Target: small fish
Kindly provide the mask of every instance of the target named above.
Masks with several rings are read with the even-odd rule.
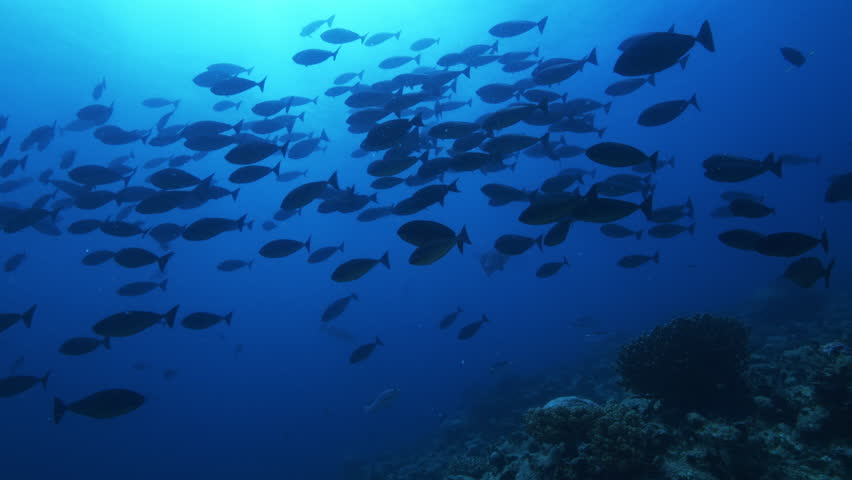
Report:
[[[563,260],[560,262],[550,262],[542,264],[536,271],[536,277],[541,278],[548,278],[553,276],[559,272],[563,267],[569,265],[566,257],[563,257]]]
[[[793,66],[797,67],[802,67],[806,62],[807,58],[805,54],[798,50],[794,48],[790,47],[782,47],[780,50],[782,56],[786,60]]]
[[[681,115],[690,105],[694,106],[697,110],[701,111],[695,94],[688,100],[676,100],[663,102],[650,106],[640,113],[638,120],[639,125],[648,127],[659,126],[669,123]]]
[[[97,392],[82,399],[66,405],[60,398],[54,398],[53,417],[55,424],[59,424],[67,411],[95,419],[110,419],[133,412],[144,404],[145,396],[133,391],[124,389],[111,389]]]
[[[656,252],[653,256],[641,255],[631,255],[625,256],[618,260],[617,265],[626,268],[636,268],[641,266],[647,263],[652,260],[659,265],[659,252]]]
[[[146,294],[158,288],[165,293],[169,281],[165,279],[160,282],[152,282],[148,281],[132,282],[124,285],[117,290],[117,294],[121,296],[137,296]]]
[[[196,312],[188,315],[181,321],[181,325],[186,328],[196,330],[200,330],[207,329],[221,322],[225,322],[230,327],[233,315],[233,312],[230,312],[225,315],[219,315],[207,312]]]
[[[321,319],[322,322],[326,323],[339,317],[346,309],[352,300],[360,300],[356,293],[352,293],[352,294],[336,300],[329,304],[322,314]]]
[[[351,354],[349,360],[349,364],[355,364],[363,361],[370,357],[374,351],[377,346],[384,346],[384,344],[379,337],[376,337],[375,342],[362,345],[355,349]]]
[[[449,328],[456,320],[459,314],[463,312],[462,306],[458,306],[456,311],[452,312],[448,314],[443,317],[439,324],[439,328],[444,329]]]
[[[81,337],[76,337],[66,341],[59,347],[59,352],[65,355],[74,356],[78,356],[93,352],[95,350],[101,345],[107,350],[111,349],[110,338],[108,337],[101,338]]]
[[[480,329],[485,323],[490,322],[486,315],[483,314],[480,320],[469,324],[465,326],[459,331],[458,336],[458,340],[464,340],[471,339]]]
[[[346,261],[337,267],[332,274],[331,278],[336,282],[348,282],[360,279],[381,262],[387,269],[390,269],[389,257],[389,253],[385,252],[379,259],[358,258]]]
[[[26,258],[26,252],[22,252],[13,255],[7,259],[4,265],[4,272],[13,272],[17,270]]]

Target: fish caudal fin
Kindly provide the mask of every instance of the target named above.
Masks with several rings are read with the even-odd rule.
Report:
[[[30,328],[32,325],[32,319],[35,311],[38,305],[32,305],[28,310],[21,315],[21,319],[24,324],[26,328]]]
[[[64,415],[67,410],[67,407],[58,397],[54,397],[53,415],[53,419],[55,424],[59,424]]]
[[[709,21],[705,20],[702,25],[698,34],[695,40],[702,45],[706,49],[711,52],[715,52],[715,45]]]

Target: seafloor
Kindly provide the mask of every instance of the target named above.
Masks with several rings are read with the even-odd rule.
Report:
[[[852,347],[852,296],[848,290],[802,289],[779,285],[760,291],[755,297],[720,314],[685,316],[622,342],[604,343],[601,349],[583,358],[574,358],[569,365],[534,377],[506,375],[488,389],[472,393],[465,413],[445,419],[436,434],[403,451],[391,452],[377,457],[346,462],[346,480],[569,480],[573,479],[736,480],[838,480],[852,478]]]

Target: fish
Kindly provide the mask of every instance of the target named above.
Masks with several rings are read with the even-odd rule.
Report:
[[[244,268],[251,270],[252,265],[254,260],[245,261],[243,260],[233,259],[231,260],[225,260],[221,262],[217,265],[217,269],[224,272],[232,272]]]
[[[830,185],[828,187],[824,198],[827,203],[835,203],[845,201],[852,201],[852,172],[831,177]]]
[[[107,350],[111,349],[110,337],[97,338],[87,337],[75,337],[63,342],[59,349],[59,352],[65,355],[72,356],[78,356],[90,353],[96,350],[99,346],[103,346]]]
[[[734,229],[732,230],[724,231],[718,235],[719,240],[724,244],[729,247],[745,251],[754,251],[765,236],[760,233],[744,229]]]
[[[358,280],[380,263],[390,270],[389,253],[385,252],[379,259],[358,258],[349,260],[339,265],[333,272],[331,276],[332,280],[339,283],[344,282],[348,282]]]
[[[482,186],[480,190],[489,200],[488,204],[491,206],[502,206],[514,202],[530,202],[534,197],[536,192],[529,192],[507,185],[490,183]]]
[[[363,76],[366,71],[363,70],[359,72],[348,72],[337,76],[334,81],[334,85],[340,86],[345,84],[356,78],[363,81]]]
[[[567,258],[563,256],[563,260],[560,262],[548,262],[543,264],[537,269],[536,273],[536,277],[541,278],[548,278],[553,276],[559,272],[563,267],[569,265]]]
[[[114,170],[97,165],[86,165],[76,167],[68,172],[69,178],[75,182],[85,186],[92,187],[106,185],[119,182],[124,182],[125,188],[134,174],[123,176]]]
[[[219,315],[207,312],[196,312],[188,315],[181,320],[181,325],[187,329],[200,330],[207,329],[221,322],[225,322],[226,325],[230,326],[232,320],[233,312],[230,312],[224,315]]]
[[[321,63],[329,59],[335,60],[340,50],[339,46],[334,52],[320,49],[309,49],[303,50],[295,54],[292,58],[294,62],[307,67]]]
[[[529,21],[510,21],[497,24],[490,28],[488,32],[492,35],[499,38],[508,38],[518,36],[537,27],[539,31],[542,35],[549,17],[546,16],[537,22]]]
[[[652,171],[656,171],[659,152],[648,155],[636,148],[622,143],[612,142],[601,142],[586,149],[585,153],[588,158],[594,162],[603,165],[613,167],[626,167],[633,166],[648,162],[652,165]]]
[[[262,257],[273,259],[286,257],[295,253],[303,248],[310,254],[311,248],[311,237],[310,237],[304,242],[287,239],[274,240],[267,243],[259,249],[259,253]]]
[[[267,77],[264,77],[261,81],[257,82],[241,77],[234,76],[223,79],[213,84],[210,88],[211,93],[218,96],[232,96],[246,91],[257,86],[262,93],[264,90]]]
[[[619,48],[622,52],[616,62],[613,71],[619,75],[631,77],[648,75],[660,72],[675,65],[698,43],[710,52],[715,52],[715,45],[709,21],[704,21],[696,37],[676,33],[672,31],[647,33],[634,36],[623,42]]]
[[[183,189],[195,186],[202,182],[203,180],[185,171],[175,168],[166,168],[149,175],[145,180],[161,190],[174,190]]]
[[[94,136],[104,144],[113,146],[120,145],[124,145],[139,141],[144,144],[146,143],[151,134],[151,130],[126,130],[120,127],[112,125],[107,125],[97,128],[94,132]]]
[[[783,276],[802,288],[809,288],[815,284],[820,278],[824,279],[826,289],[830,287],[830,283],[831,273],[835,264],[835,259],[830,260],[825,267],[821,260],[815,257],[805,257],[797,260],[788,266],[783,275]]]
[[[3,268],[4,272],[8,273],[16,271],[21,265],[26,258],[26,252],[20,252],[9,257],[5,262]]]
[[[782,162],[775,160],[774,153],[770,153],[762,161],[739,156],[719,154],[713,155],[704,160],[702,164],[705,170],[704,176],[713,181],[729,183],[745,181],[758,176],[766,172],[771,172],[779,178],[782,178]]]
[[[754,250],[761,255],[779,257],[795,257],[800,256],[820,245],[827,254],[829,251],[829,244],[827,232],[824,230],[819,238],[796,232],[779,232],[763,236],[756,242]]]
[[[688,226],[684,226],[670,223],[662,223],[649,228],[647,232],[649,236],[663,239],[672,238],[685,232],[689,232],[690,236],[694,236],[695,225],[694,223]]]
[[[126,389],[109,389],[97,392],[77,401],[66,405],[59,397],[54,397],[53,418],[55,424],[59,424],[67,411],[95,419],[110,419],[128,414],[136,410],[144,404],[145,398],[142,394]]]
[[[349,295],[336,300],[329,304],[322,314],[321,319],[322,322],[329,322],[339,317],[346,309],[352,300],[359,300],[358,294],[353,293]]]
[[[106,81],[105,76],[99,83],[94,86],[91,95],[94,100],[99,100],[103,93],[106,88]]]
[[[0,398],[7,398],[18,395],[27,391],[40,383],[45,390],[47,389],[47,383],[51,372],[47,371],[45,375],[41,377],[27,376],[13,376],[2,378],[0,378]]]
[[[158,324],[164,324],[171,328],[173,327],[179,305],[173,306],[173,308],[162,314],[154,312],[144,311],[129,310],[117,313],[106,317],[98,322],[92,327],[92,331],[96,334],[103,337],[118,337],[122,338],[132,336],[138,334],[151,327]]]
[[[372,354],[377,346],[384,346],[384,344],[379,337],[376,337],[375,342],[362,345],[355,349],[351,354],[349,358],[349,363],[354,364],[359,363],[369,358]]]
[[[637,268],[653,260],[655,264],[659,264],[659,252],[656,252],[653,256],[641,255],[642,254],[628,255],[621,258],[617,261],[617,265],[624,268]]]
[[[212,109],[217,112],[222,112],[226,111],[230,109],[238,110],[242,103],[242,101],[235,102],[228,100],[222,100],[213,105]]]
[[[130,248],[124,248],[116,252],[112,258],[116,263],[126,268],[138,268],[156,263],[162,273],[168,262],[174,254],[173,251],[162,256],[158,256],[147,250],[140,248],[132,247]]]
[[[605,90],[605,94],[612,96],[623,96],[634,92],[646,84],[646,83],[652,86],[656,86],[655,74],[651,74],[646,78],[634,78],[617,81],[609,85]]]
[[[775,213],[775,209],[767,206],[759,202],[746,198],[739,198],[731,201],[727,207],[734,216],[748,218],[762,218]]]
[[[647,108],[640,113],[637,123],[642,126],[650,127],[663,125],[672,121],[681,115],[690,105],[694,106],[697,110],[701,111],[696,95],[694,93],[689,100],[675,100],[658,103]]]
[[[301,185],[292,190],[285,196],[279,207],[284,210],[297,210],[309,204],[320,197],[329,185],[338,190],[340,189],[338,182],[337,172],[334,172],[330,178],[326,181],[312,182]]]
[[[800,51],[792,47],[782,47],[780,50],[782,57],[786,60],[793,66],[797,67],[802,67],[806,63],[807,57]]]
[[[0,332],[3,332],[20,321],[26,328],[31,328],[34,314],[37,306],[33,305],[23,313],[0,313]]]
[[[122,286],[116,291],[119,296],[137,296],[146,294],[158,288],[165,293],[169,280],[165,279],[160,282],[142,281],[129,283]]]
[[[176,110],[179,105],[181,100],[179,99],[175,100],[171,100],[159,97],[152,97],[142,101],[142,105],[149,108],[159,108],[167,106],[173,106]]]
[[[412,43],[409,50],[416,51],[421,51],[426,49],[432,46],[440,43],[440,38],[421,38]]]
[[[328,19],[313,21],[306,25],[301,29],[300,36],[305,37],[309,37],[325,23],[330,28],[335,18],[335,15],[331,15]]]
[[[489,322],[489,320],[485,314],[483,314],[480,320],[469,324],[463,327],[459,332],[457,336],[458,340],[466,340],[470,339],[477,334],[480,329],[485,323]]]
[[[333,28],[324,31],[320,36],[322,40],[328,43],[340,45],[360,40],[362,45],[366,39],[367,35],[361,35],[349,30],[341,28]]]
[[[320,248],[315,250],[309,255],[308,259],[308,263],[314,264],[323,262],[329,258],[337,252],[344,252],[344,242],[342,242],[337,246],[329,246]]]
[[[524,253],[529,250],[532,246],[537,245],[541,251],[543,249],[542,244],[543,236],[539,236],[534,238],[520,235],[510,234],[504,234],[497,238],[494,245],[495,250],[505,255],[519,255]]]
[[[387,41],[392,38],[400,39],[401,31],[395,32],[397,33],[383,32],[374,34],[368,37],[364,44],[365,46],[369,47],[376,46]]]
[[[764,196],[754,194],[747,192],[729,190],[724,192],[719,196],[724,200],[730,202],[741,199],[759,203],[763,202]]]
[[[439,329],[444,329],[448,328],[453,325],[458,317],[463,311],[462,307],[458,306],[456,310],[444,316],[441,320],[439,324]]]
[[[391,205],[391,206],[378,207],[370,208],[361,211],[357,217],[357,220],[363,222],[370,222],[392,215],[394,210],[395,206]]]
[[[399,395],[400,391],[398,388],[391,388],[383,391],[374,399],[372,403],[364,407],[364,414],[375,414],[391,407]]]
[[[637,240],[641,239],[644,232],[644,230],[640,230],[634,231],[618,224],[605,224],[600,227],[600,231],[606,236],[612,238],[625,238],[631,236],[635,236]]]
[[[247,165],[239,168],[230,174],[229,181],[236,184],[246,184],[255,182],[265,177],[270,174],[273,174],[277,177],[279,173],[281,163],[280,161],[273,167],[269,167],[258,165]]]

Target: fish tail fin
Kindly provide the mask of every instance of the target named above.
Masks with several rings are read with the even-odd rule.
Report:
[[[385,345],[378,336],[377,336],[375,340],[375,344],[378,345],[383,346]]]
[[[54,397],[53,415],[53,419],[55,424],[59,424],[64,415],[67,410],[67,406],[57,397]]]
[[[262,92],[264,92],[265,87],[265,83],[268,77],[264,77],[261,81],[257,83],[257,85],[261,91]]]
[[[599,138],[602,138],[607,129],[606,127],[599,129],[598,132]]]
[[[688,216],[693,219],[694,219],[694,205],[691,196],[689,196],[687,201],[685,204],[685,206],[688,212]]]
[[[612,103],[614,102],[610,101],[603,106],[603,108],[606,114],[609,114],[611,109]]]
[[[774,153],[770,153],[763,160],[762,164],[765,169],[770,171],[778,177],[782,179],[782,163],[780,159],[776,162]]]
[[[642,236],[643,236],[644,230],[641,230],[641,229],[636,232],[636,238],[637,240],[641,240]]]
[[[280,171],[281,161],[279,161],[273,168],[271,171],[277,176],[280,175]]]
[[[330,141],[324,128],[321,132],[320,139],[327,142]]]
[[[643,213],[647,220],[652,215],[653,209],[653,201],[654,195],[653,193],[647,197],[640,205],[640,209]]]
[[[334,14],[328,18],[326,22],[327,22],[328,27],[331,27],[336,15]]]
[[[656,86],[656,79],[655,74],[652,74],[648,77],[647,82],[648,83],[653,86]]]
[[[170,252],[157,259],[157,261],[160,271],[162,272],[164,271],[167,264],[170,259],[174,254],[174,252]]]
[[[540,20],[537,24],[537,26],[541,34],[542,33],[543,34],[548,18],[546,15],[545,17]]]
[[[661,252],[657,251],[652,258],[656,264],[659,264],[660,254],[660,253]]]
[[[668,162],[671,168],[674,168],[675,166],[675,158],[673,155]]]
[[[252,73],[255,67],[251,67],[247,69],[246,68],[245,72],[247,76],[250,76]]]
[[[820,242],[823,248],[826,253],[829,253],[829,242],[827,232],[828,231],[824,229],[821,236]]]
[[[657,151],[652,154],[649,158],[650,164],[651,162],[652,172],[656,173],[657,172],[659,163],[658,162],[659,155],[659,151]]]
[[[240,188],[238,188],[236,189],[230,193],[230,194],[235,202],[236,201],[240,192]]]
[[[697,101],[697,97],[696,94],[693,94],[689,100],[689,104],[694,106],[697,110],[701,111],[701,109]]]
[[[21,171],[24,171],[28,160],[28,155],[25,155],[19,162],[19,164]]]
[[[705,20],[702,25],[698,34],[695,40],[702,45],[706,49],[711,52],[715,52],[715,45],[709,21]]]
[[[390,269],[391,268],[389,260],[389,253],[387,250],[382,256],[379,261],[388,269]]]
[[[231,322],[233,314],[233,312],[230,312],[224,316],[223,320],[225,321],[226,325],[231,326]]]
[[[597,66],[598,64],[598,60],[597,56],[596,47],[595,47],[586,58],[586,62]]]
[[[413,125],[420,127],[424,127],[424,125],[422,119],[422,115],[423,114],[419,113],[413,117],[410,122]]]
[[[164,314],[164,319],[169,328],[173,328],[175,321],[177,312],[180,305],[175,305],[174,307]]]
[[[240,107],[243,102],[242,101],[238,101],[235,106],[235,110],[239,110]]]
[[[690,234],[690,236],[694,236],[695,232],[695,228],[696,224],[694,223],[687,228],[687,230]]]
[[[826,288],[830,288],[830,282],[831,274],[835,264],[835,259],[831,259],[829,263],[826,267],[824,273],[825,282],[825,286]]]
[[[165,292],[167,289],[168,283],[168,279],[164,279],[159,285],[159,288],[163,291]]]
[[[419,54],[414,57],[415,64],[420,65],[421,55]]]
[[[102,342],[102,343],[107,350],[111,350],[111,337],[105,336]]]
[[[464,249],[464,244],[471,244],[468,233],[464,225],[456,239],[456,243],[460,253],[463,253]]]
[[[338,47],[334,52],[332,56],[333,61],[336,61],[336,58],[341,48],[342,47]]]
[[[47,388],[48,381],[51,374],[51,370],[48,370],[43,377],[41,377],[40,381],[44,389],[46,390]]]
[[[678,64],[679,64],[682,70],[684,70],[686,69],[689,58],[689,55],[686,55],[679,60],[678,59]]]
[[[470,77],[471,67],[469,66],[467,66],[462,72],[463,75],[469,79]]]
[[[499,44],[498,40],[495,40],[491,47],[491,49],[490,53],[496,53],[498,52]]]
[[[310,253],[311,249],[311,242],[312,236],[309,236],[305,242],[304,241],[304,246],[307,252]]]
[[[346,243],[342,242],[341,243],[338,248],[338,249],[340,252],[344,252],[344,248],[345,244]]]
[[[544,112],[548,112],[549,108],[548,107],[548,102],[546,98],[544,98],[538,103],[537,108]]]
[[[358,301],[360,300],[359,295],[358,297],[357,293],[353,292],[350,296],[351,299]]]
[[[280,150],[283,156],[286,158],[289,145],[290,142],[288,140],[280,149]]]
[[[545,147],[549,147],[550,145],[550,132],[546,132],[543,136],[539,138],[539,142],[542,143]]]
[[[333,186],[335,189],[340,190],[337,171],[335,171],[329,179],[327,183]]]
[[[460,193],[460,190],[459,190],[457,185],[458,179],[456,179],[448,185],[448,191],[459,193]]]
[[[357,76],[360,79],[358,80],[363,80],[363,76],[365,72],[365,70],[361,70]]]
[[[543,235],[539,235],[535,240],[535,242],[538,247],[540,251],[543,251]]]
[[[123,178],[125,187],[126,189],[129,183],[129,182],[138,170],[138,167],[132,170],[127,176]]]
[[[21,314],[21,321],[24,322],[24,326],[28,328],[33,327],[33,315],[36,310],[36,305],[34,305],[25,312]]]
[[[490,322],[490,321],[487,316],[488,315],[482,314],[481,321],[482,323],[486,323]]]
[[[244,124],[244,120],[240,120],[237,124],[233,125],[232,128],[235,132],[237,134],[239,134]]]
[[[399,31],[394,35],[397,40],[401,39],[400,38],[401,32],[401,30]]]
[[[369,201],[373,202],[374,203],[378,203],[377,194],[375,191],[373,194],[372,194],[368,197]]]
[[[237,221],[237,223],[238,231],[242,232],[243,228],[244,228],[246,219],[247,218],[247,214],[242,215]]]

